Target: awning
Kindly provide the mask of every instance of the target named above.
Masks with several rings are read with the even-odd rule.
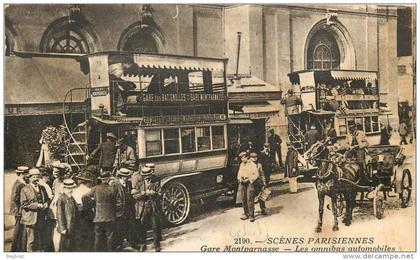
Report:
[[[280,86],[275,86],[259,78],[252,75],[240,75],[237,79],[232,75],[228,75],[228,93],[247,93],[251,92],[256,93],[265,93],[267,92],[272,93],[276,93],[280,94]]]
[[[229,109],[229,118],[232,119],[260,119],[270,117],[276,115],[279,111],[279,110],[267,102],[263,103],[249,104],[244,104],[242,107],[241,111],[235,111],[231,109]]]
[[[336,113],[332,111],[318,110],[316,111],[305,111],[308,113],[314,115],[321,116],[326,115],[330,115],[332,116],[336,114]]]
[[[246,119],[234,118],[233,119],[229,119],[229,122],[227,123],[232,124],[250,124],[254,123],[249,119]]]
[[[80,70],[80,65],[75,59],[61,58],[49,58],[42,57],[24,58],[13,56],[6,57],[5,80],[5,105],[33,104],[62,103],[67,92],[73,88],[77,88],[86,87],[89,81],[88,76],[83,74]],[[84,101],[85,95],[84,91],[74,91],[72,99],[73,102],[80,102]]]
[[[217,59],[193,58],[180,57],[168,56],[164,55],[160,56],[143,54],[134,54],[134,61],[139,67],[147,69],[177,69],[181,70],[202,71],[211,71],[224,72],[224,64],[223,60]]]
[[[244,105],[243,110],[244,113],[249,113],[247,114],[254,113],[271,113],[269,112],[277,113],[278,111],[278,109],[267,103],[268,104],[248,104]]]
[[[334,79],[343,80],[361,80],[368,79],[369,81],[373,81],[377,79],[377,73],[375,72],[361,71],[337,71],[333,70],[331,71],[331,75]]]

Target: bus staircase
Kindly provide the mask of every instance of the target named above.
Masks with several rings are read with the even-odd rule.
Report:
[[[304,135],[300,127],[299,128],[300,122],[300,120],[299,115],[289,115],[287,116],[288,128],[288,135],[290,143],[293,145],[300,154],[303,154],[305,149],[304,148]]]
[[[88,88],[74,88],[67,92],[63,102],[63,120],[65,128],[69,137],[65,143],[65,161],[71,166],[73,170],[79,171],[86,165],[87,143],[88,138],[87,135],[88,131],[88,127],[87,123],[90,116],[90,108]],[[84,112],[84,121],[74,126],[73,120],[73,116],[75,112],[73,108],[73,93],[76,91],[85,91]],[[71,102],[67,102],[67,98],[69,98]],[[65,110],[67,106],[68,111]]]

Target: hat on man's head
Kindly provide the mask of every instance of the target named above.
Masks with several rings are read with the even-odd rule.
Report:
[[[115,141],[117,138],[113,133],[109,132],[106,134],[107,138],[113,138]]]
[[[287,93],[289,94],[293,94],[293,90],[292,89],[288,89]]]
[[[250,159],[253,161],[257,161],[258,155],[255,153],[251,153],[250,155]]]
[[[246,157],[248,156],[247,152],[241,152],[241,154],[240,152],[238,156],[241,158]]]
[[[72,170],[70,165],[67,163],[61,163],[52,167],[54,167],[54,168],[58,169],[60,173],[64,173],[71,172],[71,170]]]
[[[41,171],[40,173],[39,169],[35,168],[33,168],[29,170],[28,177],[30,177],[34,175],[41,175]]]
[[[153,174],[152,169],[148,167],[144,166],[146,167],[142,167],[141,170],[141,175],[144,176],[148,176]]]
[[[147,163],[146,162],[145,167],[148,167],[153,170],[155,169],[155,164],[153,163]]]
[[[87,173],[86,172],[82,172],[74,177],[77,179],[78,179],[90,182],[94,182],[95,181],[91,178],[89,178]]]
[[[111,177],[111,172],[109,171],[102,171],[99,176],[98,179],[103,180],[105,180]]]
[[[274,133],[274,129],[271,128],[269,131],[270,133]]]
[[[121,169],[117,170],[117,176],[125,177],[129,178],[127,177],[130,177],[130,173],[129,169],[125,168],[119,168]]]
[[[20,174],[23,173],[28,173],[29,169],[29,167],[25,166],[19,166],[18,168],[17,166],[16,173]]]
[[[67,179],[63,180],[63,188],[71,189],[77,187],[77,186],[74,180],[72,179]]]

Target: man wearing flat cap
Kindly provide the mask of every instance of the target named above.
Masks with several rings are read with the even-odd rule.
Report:
[[[23,232],[25,231],[24,227],[20,222],[21,216],[20,195],[22,188],[28,183],[23,179],[28,175],[29,168],[25,166],[19,166],[16,170],[17,179],[16,180],[12,187],[11,202],[10,209],[9,213],[15,217],[15,224],[13,238],[11,252],[21,252],[25,250],[23,243]]]
[[[78,223],[77,204],[75,200],[72,195],[73,191],[77,186],[75,182],[71,179],[65,179],[63,182],[63,192],[58,199],[57,204],[57,209],[56,213],[57,221],[57,230],[60,235],[59,252],[69,252],[76,251],[76,223]]]
[[[117,149],[116,144],[117,137],[113,134],[113,133],[109,132],[106,135],[106,141],[101,143],[90,155],[86,156],[86,160],[88,161],[92,158],[95,158],[99,153],[99,168],[100,168],[105,171],[110,171],[112,170],[115,159]]]
[[[135,201],[135,216],[137,223],[139,237],[138,239],[140,251],[146,251],[146,239],[147,229],[150,224],[152,226],[155,251],[160,251],[161,227],[161,187],[159,178],[155,176],[150,167],[143,167],[141,170],[142,180],[136,184],[136,188],[132,190],[132,194]]]
[[[29,170],[28,176],[29,178],[29,183],[22,188],[20,196],[20,202],[22,210],[21,224],[25,225],[27,241],[26,246],[26,251],[30,252],[37,251],[45,251],[46,244],[44,240],[46,236],[44,232],[46,224],[47,211],[50,202],[45,188],[39,184],[40,172],[38,169],[34,168]]]
[[[117,194],[114,188],[109,185],[111,174],[109,171],[103,171],[100,174],[99,180],[102,182],[100,184],[92,188],[91,191],[86,194],[87,197],[91,198],[95,204],[95,213],[93,221],[95,226],[94,228],[95,230],[94,250],[98,252],[99,251],[113,251],[114,227],[116,216],[116,208]],[[104,245],[107,248],[103,248]]]

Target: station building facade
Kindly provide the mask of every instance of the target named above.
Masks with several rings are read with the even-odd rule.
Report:
[[[172,5],[154,4],[150,5],[118,4],[84,5],[55,5],[5,5],[6,76],[5,81],[5,135],[6,167],[13,167],[20,163],[33,165],[37,155],[38,139],[45,124],[59,124],[64,93],[76,85],[88,84],[88,79],[77,75],[79,69],[76,62],[54,69],[54,73],[45,72],[46,65],[34,58],[24,58],[17,53],[91,53],[105,51],[132,51],[206,57],[229,58],[227,74],[231,80],[229,97],[238,111],[232,111],[233,124],[255,127],[251,135],[265,136],[267,128],[274,128],[286,142],[286,121],[283,108],[280,104],[281,93],[285,93],[291,86],[287,75],[292,72],[309,69],[333,69],[378,71],[381,102],[387,103],[388,108],[396,113],[398,104],[397,85],[397,7],[370,5],[242,5]],[[36,128],[18,135],[16,131],[23,131],[25,125],[33,121]],[[75,118],[83,119],[81,107]],[[397,115],[391,117],[393,125],[398,123]],[[31,59],[32,65],[28,65],[20,59]],[[25,93],[34,93],[33,97],[25,99]],[[19,142],[26,145],[21,148],[15,146]],[[37,97],[43,93],[47,98]],[[60,77],[66,81],[54,80]]]

